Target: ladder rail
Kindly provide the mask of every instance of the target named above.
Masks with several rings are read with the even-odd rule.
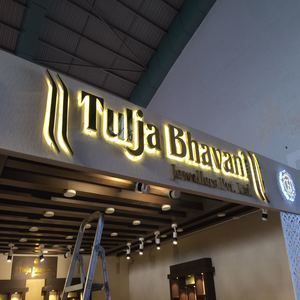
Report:
[[[91,256],[89,264],[88,271],[85,283],[83,295],[83,300],[89,300],[90,295],[92,287],[93,280],[96,267],[100,244],[102,236],[104,224],[103,216],[101,214],[98,220],[97,228],[94,240],[93,245]]]
[[[102,265],[104,285],[105,292],[106,296],[106,300],[111,300],[110,288],[109,287],[109,281],[106,262],[106,257],[104,248],[101,246],[100,245],[99,254],[101,257]]]
[[[103,280],[104,280],[105,300],[111,300],[107,269],[106,266],[106,259],[105,252],[101,244],[102,235],[104,226],[104,218],[101,212],[97,211],[89,216],[83,220],[80,226],[75,245],[63,291],[61,295],[61,300],[67,300],[68,290],[72,289],[72,280],[74,276],[77,263],[79,263],[81,284],[77,286],[83,286],[82,300],[89,300],[91,295],[93,280],[95,274],[95,270],[97,266],[97,261],[100,256],[102,263]],[[85,276],[82,256],[80,254],[80,250],[85,230],[86,224],[96,219],[98,219],[96,233],[94,239],[91,256],[89,263],[88,269],[87,276]]]

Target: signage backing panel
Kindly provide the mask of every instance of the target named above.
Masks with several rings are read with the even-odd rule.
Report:
[[[268,159],[179,123],[153,114],[111,94],[26,61],[5,52],[0,51],[1,66],[0,77],[0,120],[1,132],[0,147],[3,153],[12,152],[21,157],[30,156],[39,160],[47,159],[56,164],[91,170],[120,177],[133,179],[218,199],[249,205],[299,213],[300,205],[297,198],[300,193],[296,191],[297,196],[294,202],[283,200],[277,184],[278,173],[285,168],[293,178],[295,183],[299,182],[299,172]],[[217,121],[211,111],[213,123]]]

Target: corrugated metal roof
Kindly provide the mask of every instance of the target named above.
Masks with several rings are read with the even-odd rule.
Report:
[[[4,48],[5,50],[9,50],[13,51],[15,49],[17,41],[18,35],[18,31],[15,30],[2,24],[0,24],[0,47]]]
[[[0,0],[0,20],[9,24],[15,27],[16,27],[20,28],[22,23],[23,15],[25,7],[17,3],[10,0]]]
[[[184,0],[55,0],[51,0],[45,16],[41,32],[39,36],[38,48],[34,52],[34,59],[37,63],[45,65],[110,91],[127,99],[138,82],[142,74],[147,68],[147,64],[155,52],[164,34],[168,31],[168,27],[178,12]],[[0,46],[13,52],[17,49],[18,29],[21,30],[24,11],[29,10],[31,6],[24,0],[0,0]],[[44,5],[43,0],[38,0]],[[11,27],[5,25],[7,22]]]

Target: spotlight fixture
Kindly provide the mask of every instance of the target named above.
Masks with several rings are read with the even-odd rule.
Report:
[[[139,246],[139,255],[143,255],[144,245],[144,238],[140,237],[142,238],[139,238],[140,243]]]
[[[40,251],[39,251],[40,253],[39,258],[39,262],[44,262],[45,258],[44,257],[44,253],[45,253],[49,252],[44,250],[45,246],[44,244],[40,244],[39,247]]]
[[[105,209],[105,214],[109,214],[108,215],[116,213],[115,212],[115,208],[111,207]]]
[[[84,228],[87,230],[91,228],[93,226],[89,223],[87,223]]]
[[[66,189],[64,192],[64,196],[68,198],[72,198],[76,196],[77,193],[76,190],[72,189]]]
[[[113,232],[109,235],[112,237],[117,237],[118,235],[118,233],[117,232]]]
[[[147,244],[151,244],[153,242],[151,241],[153,240],[149,239],[145,241]]]
[[[126,255],[126,259],[129,260],[131,259],[131,244],[129,241],[127,244]]]
[[[217,217],[221,218],[226,216],[226,213],[219,213],[218,212]]]
[[[43,254],[42,252],[39,256],[39,262],[44,262],[45,259]]]
[[[7,262],[10,263],[12,262],[13,256],[13,252],[14,244],[10,243],[8,244],[10,245],[8,245],[10,249],[8,254],[7,257]]]
[[[135,186],[135,191],[139,193],[148,193],[150,189],[150,186],[140,182],[137,182]]]
[[[268,221],[268,211],[269,210],[265,209],[260,210],[262,211],[262,213],[261,217],[262,221]]]
[[[160,236],[163,240],[164,239],[167,238],[167,234],[164,234]]]
[[[155,239],[156,249],[159,250],[160,250],[160,231],[155,231],[154,233]]]
[[[183,228],[177,228],[177,233],[180,233],[184,231]]]
[[[12,261],[13,256],[12,251],[10,251],[7,256],[7,262],[9,263],[13,262]]]
[[[167,204],[163,204],[161,207],[161,210],[165,212],[168,211],[172,210],[171,209],[171,205]]]
[[[170,190],[169,193],[169,198],[172,199],[179,199],[181,196],[181,192],[176,190]]]
[[[67,250],[64,254],[64,258],[67,258],[71,256],[72,246],[73,245],[67,245]]]
[[[35,226],[33,226],[29,228],[30,233],[31,232],[35,232],[39,231],[39,228]]]
[[[21,238],[20,237],[19,242],[24,243],[28,241],[28,239],[26,238]]]
[[[133,220],[132,225],[137,226],[139,226],[141,223],[141,221],[139,220]]]
[[[174,223],[170,226],[173,228],[173,245],[177,245],[178,244],[177,235],[177,225],[178,224]]]
[[[64,238],[67,240],[72,240],[74,237],[71,235],[69,235]]]
[[[52,211],[45,211],[43,215],[44,217],[49,218],[56,216],[54,215],[56,214]]]

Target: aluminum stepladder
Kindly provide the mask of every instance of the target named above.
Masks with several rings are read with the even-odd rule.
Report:
[[[101,240],[103,231],[104,223],[104,218],[101,212],[96,211],[88,217],[81,223],[71,260],[71,262],[63,291],[61,295],[61,300],[67,300],[67,294],[71,292],[82,291],[82,300],[89,300],[91,295],[93,285],[93,281],[98,258],[100,256],[102,262],[102,266],[103,278],[104,282],[103,287],[105,291],[105,300],[111,300],[107,269],[106,264],[105,250],[101,245]],[[80,250],[81,246],[86,224],[87,224],[95,220],[98,220],[97,225],[96,232],[94,240],[90,259],[87,274],[85,277],[82,255],[81,257]],[[78,263],[80,270],[80,284],[72,285],[72,280],[76,272],[76,267]]]

